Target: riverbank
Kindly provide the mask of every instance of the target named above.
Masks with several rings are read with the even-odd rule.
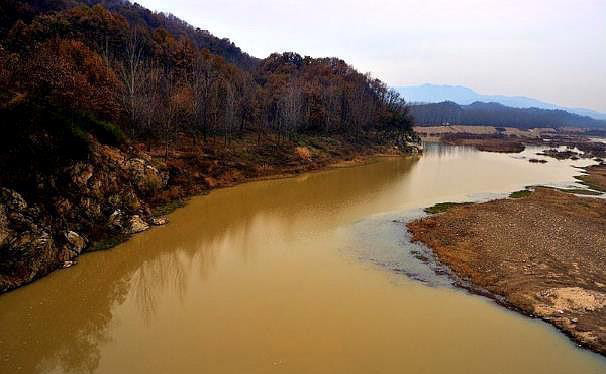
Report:
[[[461,285],[492,298],[504,305],[528,315],[540,317],[563,331],[579,344],[606,355],[606,255],[606,199],[582,197],[549,188],[537,187],[534,191],[516,194],[516,199],[501,199],[482,203],[452,206],[447,212],[407,223],[413,240],[429,246],[440,261],[451,269],[462,281]],[[589,176],[604,172],[606,166],[588,167]]]
[[[573,178],[574,170],[568,167],[536,167],[502,154],[487,154],[455,147],[428,145],[422,157],[380,157],[360,166],[308,173],[292,178],[246,183],[189,199],[186,207],[170,215],[170,224],[136,236],[112,250],[86,254],[74,268],[56,272],[31,285],[0,296],[1,373],[24,373],[85,371],[100,374],[120,372],[125,369],[134,374],[171,372],[177,362],[179,372],[242,373],[254,368],[273,370],[276,361],[286,373],[307,373],[317,368],[324,373],[368,373],[380,361],[384,372],[399,372],[404,366],[412,373],[458,372],[476,374],[495,372],[569,374],[574,372],[600,374],[606,371],[606,359],[576,348],[546,324],[516,315],[483,299],[445,287],[432,287],[409,279],[409,274],[433,283],[431,270],[400,245],[409,237],[402,229],[399,212],[409,211],[446,198],[497,190],[505,184],[527,185]],[[167,348],[176,353],[167,359]],[[435,180],[452,180],[446,185]],[[478,173],[488,177],[474,179]],[[489,174],[496,167],[498,174]]]
[[[354,140],[338,137],[320,137],[302,136],[295,140],[258,143],[256,137],[243,137],[226,147],[220,139],[210,139],[202,146],[184,138],[169,153],[166,159],[163,145],[132,145],[125,150],[93,142],[88,160],[75,162],[49,178],[39,177],[40,183],[31,191],[17,191],[2,187],[0,194],[0,294],[32,282],[55,270],[76,265],[78,256],[87,252],[108,249],[128,239],[132,235],[166,223],[165,215],[182,206],[188,197],[207,193],[211,190],[260,179],[279,178],[337,166],[349,166],[363,163],[377,155],[401,155],[407,153],[391,146],[378,144],[374,139],[364,137]]]
[[[510,137],[499,135],[482,135],[460,134],[453,134],[449,135],[446,135],[441,138],[441,142],[451,145],[470,146],[475,148],[480,151],[486,152],[507,153],[522,153],[525,149],[525,143],[514,137]]]
[[[568,128],[564,129],[548,128],[521,129],[505,127],[483,126],[467,126],[449,125],[447,126],[419,126],[414,128],[417,133],[425,142],[440,142],[445,144],[467,146],[473,147],[481,151],[501,153],[520,153],[528,146],[542,146],[550,148],[540,155],[560,159],[569,159],[590,158],[601,159],[606,158],[606,144],[593,137],[590,130]]]

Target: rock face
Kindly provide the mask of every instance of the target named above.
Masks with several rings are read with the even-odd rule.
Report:
[[[8,219],[7,215],[6,208],[4,205],[0,204],[0,248],[2,248],[7,244],[9,237],[10,232],[8,226]]]
[[[168,219],[165,217],[152,217],[150,221],[152,225],[156,226],[160,226],[165,225],[168,223]]]
[[[26,202],[20,194],[14,191],[4,188],[0,188],[0,197],[8,209],[15,212],[22,212],[26,210],[28,206]]]
[[[295,174],[322,168],[333,162],[351,159],[352,154],[364,156],[385,152],[385,146],[359,146],[338,137],[328,142],[320,136],[316,141],[325,145],[313,150],[299,149],[299,157],[293,155],[294,147],[263,146],[260,155],[262,159],[245,157],[237,152],[229,155],[218,149],[204,147],[176,153],[174,158],[164,162],[154,159],[145,153],[143,144],[125,145],[120,149],[101,144],[91,137],[86,158],[76,161],[65,159],[52,170],[41,170],[13,180],[11,176],[2,179],[3,187],[0,191],[0,293],[26,284],[64,266],[76,263],[79,255],[88,251],[107,249],[127,236],[167,222],[166,218],[153,216],[151,206],[171,202],[218,187],[235,184],[251,178],[279,174]],[[330,152],[318,151],[331,148]]]
[[[51,235],[51,228],[40,221],[39,210],[34,207],[29,207],[24,198],[18,193],[10,189],[0,188],[0,292],[16,287],[21,283],[33,280],[39,273],[43,273],[52,259],[55,248],[55,243]]]
[[[66,239],[70,245],[73,250],[78,254],[79,254],[84,250],[87,245],[87,241],[77,233],[73,231],[70,231],[66,233]]]
[[[130,218],[128,228],[126,232],[128,234],[134,234],[139,233],[145,231],[149,229],[149,225],[144,221],[142,220],[140,216],[136,215]]]
[[[116,210],[109,216],[108,221],[108,226],[113,229],[116,230],[121,230],[123,225],[122,220],[123,222],[123,214],[121,210]]]
[[[147,203],[149,197],[166,188],[169,178],[165,165],[153,163],[150,157],[134,150],[126,152],[94,142],[89,159],[85,161],[78,161],[64,167],[57,175],[39,176],[40,184],[26,197],[11,189],[0,187],[0,293],[30,282],[50,272],[76,262],[76,258],[88,249],[92,243],[116,236],[129,235],[147,230],[150,222],[154,224],[162,224],[162,219],[151,219],[151,213]]]

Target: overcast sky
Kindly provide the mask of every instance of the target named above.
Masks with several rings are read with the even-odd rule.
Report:
[[[199,1],[191,0],[137,0],[143,5],[153,10],[170,12],[196,26],[208,30],[217,36],[229,38],[249,54],[263,58],[274,52],[292,51],[315,57],[334,56],[342,58],[363,72],[369,72],[392,85],[427,83],[465,85],[483,94],[496,94],[528,96],[566,106],[585,107],[606,112],[606,0],[363,0],[214,0]]]

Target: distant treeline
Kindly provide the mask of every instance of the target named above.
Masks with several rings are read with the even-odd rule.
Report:
[[[552,110],[533,108],[514,108],[495,103],[476,102],[469,105],[461,105],[448,101],[439,103],[419,104],[411,105],[411,113],[417,123],[426,125],[447,124],[474,125],[483,125],[522,128],[530,128],[551,127],[555,128],[568,127],[590,128],[595,129],[606,128],[606,121],[598,120],[589,117],[573,114],[563,110]]]

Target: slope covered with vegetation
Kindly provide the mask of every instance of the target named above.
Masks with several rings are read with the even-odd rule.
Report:
[[[0,0],[0,115],[3,134],[0,147],[0,292],[30,281],[70,261],[83,251],[108,247],[126,235],[145,229],[154,219],[154,209],[188,195],[251,178],[315,169],[340,160],[403,145],[413,137],[408,106],[380,80],[360,73],[340,59],[303,57],[295,53],[274,54],[260,61],[244,53],[231,42],[191,26],[173,16],[154,12],[126,1],[33,0],[29,1]]]

